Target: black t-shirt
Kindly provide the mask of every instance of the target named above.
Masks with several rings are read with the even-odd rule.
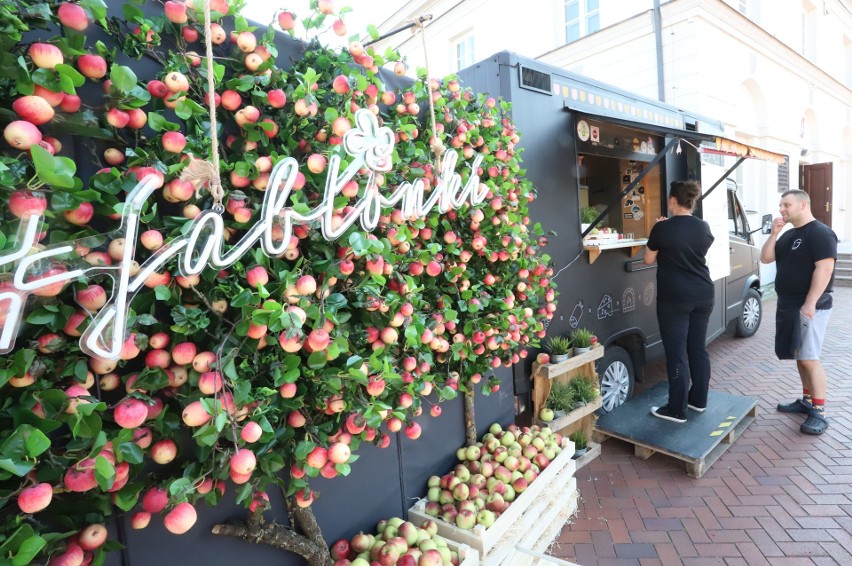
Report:
[[[804,303],[810,288],[816,262],[830,258],[836,259],[838,238],[831,228],[818,221],[814,220],[798,228],[794,228],[784,233],[777,239],[775,247],[776,265],[777,270],[775,284],[778,297],[778,305],[782,308],[800,308]],[[824,293],[817,302],[817,310],[830,309],[832,305],[831,294],[834,276],[833,271],[831,278]]]
[[[648,249],[658,252],[657,259],[658,270],[657,275],[658,296],[659,300],[671,302],[684,302],[693,300],[712,299],[714,295],[714,288],[706,261],[706,255],[714,239],[709,226],[705,221],[690,215],[674,216],[658,223],[652,228],[647,244]]]

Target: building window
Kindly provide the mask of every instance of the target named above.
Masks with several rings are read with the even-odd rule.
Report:
[[[599,0],[565,0],[565,32],[566,42],[569,43],[600,30]]]
[[[466,68],[474,63],[474,36],[471,34],[459,38],[455,43],[455,47],[454,51],[455,55],[455,70],[460,70]]]

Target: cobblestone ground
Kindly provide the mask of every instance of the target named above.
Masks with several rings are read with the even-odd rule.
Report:
[[[837,288],[834,307],[822,356],[829,379],[827,409],[831,427],[818,438],[799,433],[802,416],[777,413],[774,406],[802,394],[794,362],[777,360],[773,352],[775,299],[765,300],[762,327],[752,339],[737,339],[726,333],[710,345],[713,372],[712,389],[758,398],[758,417],[700,480],[687,477],[678,461],[658,453],[644,461],[633,456],[633,445],[612,438],[602,444],[602,455],[577,473],[580,502],[577,517],[565,526],[549,553],[584,566],[676,564],[695,565],[852,565],[852,381],[849,377],[852,345],[852,288]],[[664,380],[664,364],[650,366],[643,388]]]

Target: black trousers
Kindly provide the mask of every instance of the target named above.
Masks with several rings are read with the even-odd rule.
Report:
[[[706,349],[706,334],[714,302],[712,298],[692,301],[674,303],[657,299],[657,314],[665,353],[669,386],[669,396],[668,405],[677,416],[686,417],[688,404],[699,407],[706,407],[710,377],[710,364],[709,355]]]

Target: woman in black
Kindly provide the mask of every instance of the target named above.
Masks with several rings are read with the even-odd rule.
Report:
[[[701,194],[700,186],[694,181],[674,181],[671,186],[668,202],[669,218],[661,218],[651,231],[644,254],[644,262],[650,265],[657,261],[657,313],[666,359],[669,388],[668,403],[661,407],[652,407],[651,413],[660,418],[679,423],[685,423],[687,419],[687,407],[701,413],[706,409],[710,375],[710,363],[705,344],[709,319],[714,305],[714,288],[706,261],[706,255],[714,239],[707,222],[693,216],[692,212]]]

